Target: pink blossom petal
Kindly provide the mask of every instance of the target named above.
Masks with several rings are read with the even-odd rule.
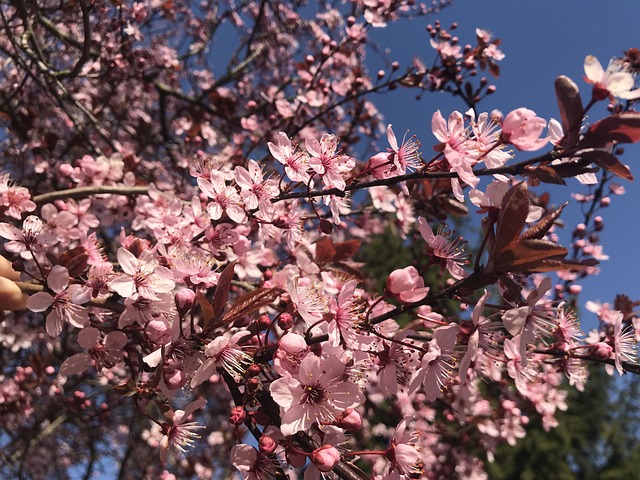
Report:
[[[51,270],[47,278],[47,284],[54,292],[59,293],[65,290],[69,283],[69,274],[68,269],[60,265],[55,265]]]
[[[81,373],[89,367],[91,363],[91,358],[89,354],[83,352],[75,354],[68,358],[64,361],[60,368],[60,374],[67,376]]]
[[[27,308],[34,312],[41,312],[47,310],[52,304],[54,299],[49,293],[45,292],[39,292],[30,296],[27,302]]]
[[[93,327],[86,327],[81,330],[78,334],[78,343],[84,350],[89,350],[95,347],[98,342],[100,338],[100,333],[98,329]]]
[[[131,275],[135,274],[138,269],[139,262],[135,255],[125,248],[119,247],[117,255],[118,261],[123,271],[128,274]]]

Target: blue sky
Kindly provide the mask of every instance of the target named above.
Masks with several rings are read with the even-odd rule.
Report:
[[[583,81],[583,61],[587,54],[595,55],[605,67],[611,57],[621,56],[623,51],[633,47],[640,48],[640,3],[636,0],[619,0],[607,2],[569,0],[553,1],[459,0],[438,15],[375,31],[372,36],[380,45],[390,46],[390,56],[405,65],[415,56],[422,58],[428,66],[435,56],[424,27],[438,18],[446,29],[454,21],[460,25],[455,32],[463,43],[475,43],[475,28],[480,27],[490,31],[503,41],[501,48],[507,57],[500,63],[501,77],[493,82],[498,88],[496,93],[481,102],[479,108],[485,112],[496,108],[506,113],[515,108],[528,107],[544,118],[559,118],[553,87],[554,78],[566,74],[579,85],[584,104],[590,99],[591,87]],[[612,302],[616,293],[625,293],[633,299],[640,298],[640,283],[635,279],[640,270],[640,254],[636,251],[640,229],[634,209],[640,202],[640,145],[627,145],[620,161],[629,165],[637,178],[636,182],[619,181],[626,189],[626,195],[614,198],[611,206],[600,212],[606,223],[600,239],[610,259],[601,263],[601,274],[582,281],[584,287],[580,305],[589,299]],[[375,99],[388,122],[393,124],[397,133],[408,129],[422,141],[424,153],[428,154],[435,140],[430,131],[431,114],[440,108],[446,118],[452,110],[467,110],[462,102],[448,94],[426,93],[420,101],[415,100],[416,90],[400,90]],[[581,220],[580,207],[573,200],[561,217],[567,224],[566,232],[559,232],[566,247],[572,227]],[[588,189],[569,179],[569,189],[542,188],[551,191],[552,203],[558,205],[569,199],[569,190],[586,193]],[[590,118],[594,121],[605,114],[606,101],[591,110]],[[582,310],[583,328],[595,325],[595,315]],[[372,69],[378,59],[371,56]],[[524,160],[530,156],[517,156]]]

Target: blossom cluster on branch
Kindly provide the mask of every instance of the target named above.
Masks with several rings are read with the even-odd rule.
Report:
[[[0,321],[0,423],[3,427],[1,473],[19,478],[53,478],[83,467],[87,478],[102,467],[99,458],[115,458],[121,478],[208,478],[236,473],[245,479],[299,478],[384,479],[486,478],[484,462],[492,460],[498,446],[525,437],[530,415],[539,415],[546,430],[557,426],[556,412],[566,408],[564,383],[583,390],[590,362],[612,371],[640,373],[635,346],[640,330],[630,298],[619,296],[613,306],[589,303],[602,325],[585,336],[575,312],[580,279],[597,273],[598,261],[607,259],[597,238],[605,223],[599,210],[625,191],[613,178],[633,180],[631,169],[620,162],[621,144],[640,141],[640,115],[632,110],[640,91],[634,88],[640,54],[633,48],[604,68],[592,55],[583,62],[592,97],[584,104],[577,83],[562,75],[554,82],[560,120],[539,118],[531,104],[506,113],[479,110],[478,104],[496,90],[481,73],[499,74],[500,42],[483,29],[475,30],[475,45],[465,44],[436,21],[426,29],[436,58],[431,68],[418,59],[403,71],[398,61],[370,76],[366,61],[368,31],[405,18],[432,14],[449,3],[415,6],[414,2],[354,1],[336,8],[321,2],[314,13],[294,2],[79,2],[66,4],[13,2],[0,6],[5,36],[0,41],[4,70],[0,78],[6,173],[0,174],[0,306],[5,310]],[[400,88],[448,92],[462,99],[463,111],[432,112],[432,138],[401,137],[378,113],[370,95]],[[376,234],[396,231],[413,260],[385,274],[383,291],[376,291],[362,251]],[[556,229],[563,209],[537,190],[542,183],[564,184],[591,185],[591,195],[573,194],[588,212],[573,232],[570,249],[561,245]],[[480,225],[483,237],[477,249],[449,227],[465,214]],[[237,41],[227,67],[211,69],[219,43]],[[584,123],[593,106],[608,98],[610,115]],[[389,147],[376,143],[383,134]]]

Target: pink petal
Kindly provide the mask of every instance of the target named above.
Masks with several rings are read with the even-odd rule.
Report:
[[[82,373],[91,363],[91,358],[89,354],[85,353],[77,353],[66,359],[61,366],[59,373],[66,376],[76,374]]]
[[[596,57],[592,55],[588,55],[585,59],[584,64],[584,70],[587,77],[591,82],[596,83],[601,81],[604,75],[604,70],[602,66]]]
[[[78,343],[84,350],[89,350],[95,347],[100,337],[100,333],[98,329],[93,327],[86,327],[81,330],[78,334]]]
[[[47,279],[47,284],[54,292],[59,293],[65,290],[69,283],[69,274],[68,269],[60,265],[57,265],[52,268]]]
[[[130,275],[134,274],[138,270],[139,262],[135,255],[125,248],[119,247],[117,255],[118,261],[121,267],[124,272]]]
[[[41,312],[46,310],[52,305],[53,301],[53,297],[49,293],[45,292],[39,292],[30,296],[27,302],[27,308],[34,312]]]

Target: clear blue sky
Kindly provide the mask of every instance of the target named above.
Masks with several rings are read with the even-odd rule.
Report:
[[[456,32],[462,44],[475,42],[475,27],[484,28],[503,40],[501,48],[507,57],[501,62],[501,77],[493,82],[498,86],[497,92],[480,103],[479,108],[485,112],[496,108],[506,113],[512,109],[524,106],[536,111],[543,118],[559,117],[552,83],[559,74],[567,75],[577,83],[585,103],[590,99],[591,87],[583,81],[583,62],[586,55],[594,54],[605,67],[610,58],[632,47],[640,48],[640,0],[620,0],[605,2],[566,0],[509,1],[505,0],[459,0],[436,16],[376,31],[372,37],[390,48],[391,56],[405,65],[416,55],[429,65],[434,57],[424,26],[438,18],[446,29],[454,21],[460,25]],[[637,248],[640,232],[636,210],[640,202],[640,145],[627,146],[621,161],[629,165],[637,180],[632,183],[621,180],[627,191],[626,195],[614,198],[611,207],[602,211],[606,227],[600,237],[610,260],[602,262],[600,275],[583,281],[582,307],[587,299],[612,302],[616,293],[625,293],[633,299],[640,299],[640,282],[636,279],[640,269],[640,253]],[[379,108],[398,133],[408,129],[422,141],[424,153],[429,152],[435,140],[430,131],[431,114],[437,109],[442,109],[445,119],[452,110],[467,110],[462,102],[446,94],[425,94],[419,102],[415,100],[416,91],[400,90],[378,100]],[[574,200],[562,215],[569,231],[561,235],[565,247],[572,227],[581,219],[579,207]],[[569,198],[567,189],[552,191],[552,203],[559,205]],[[583,327],[591,327],[596,323],[593,314],[582,310]],[[605,101],[600,107],[592,109],[591,118],[595,120],[604,114]],[[586,193],[586,189],[573,180],[568,181],[573,190]],[[377,60],[371,56],[372,65]]]

